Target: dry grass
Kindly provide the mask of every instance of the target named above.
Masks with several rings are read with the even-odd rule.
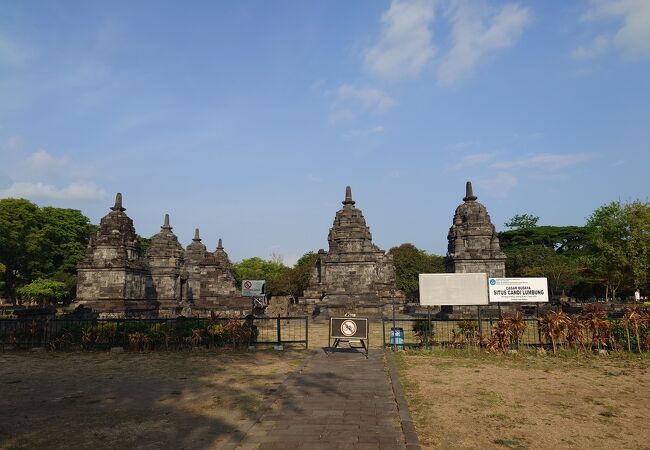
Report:
[[[560,356],[538,356],[531,354],[499,356],[463,351],[448,350],[428,352],[405,352],[394,355],[423,448],[474,448],[547,449],[572,448],[609,449],[613,448],[650,449],[650,430],[647,425],[650,402],[650,357],[646,355],[621,355],[591,356],[564,354]]]
[[[80,449],[125,448],[218,448],[238,426],[245,424],[247,419],[301,361],[311,354],[307,351],[232,353],[223,352],[194,351],[190,352],[124,353],[0,353],[0,448],[71,448]]]

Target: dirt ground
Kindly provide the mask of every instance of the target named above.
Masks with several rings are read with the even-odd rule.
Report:
[[[573,354],[559,356],[470,354],[457,350],[442,350],[430,352],[404,352],[395,354],[395,358],[421,444],[425,448],[487,449],[491,448],[530,449],[650,449],[650,357],[646,355],[605,355],[581,356]]]
[[[82,449],[127,448],[151,449],[166,448],[218,448],[238,426],[242,426],[263,401],[311,352],[305,351],[258,351],[247,353],[219,353],[204,351],[129,353],[89,352],[85,353],[32,353],[28,352],[0,353],[0,448],[68,448]]]

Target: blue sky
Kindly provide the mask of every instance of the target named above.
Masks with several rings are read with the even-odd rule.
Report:
[[[378,245],[385,249],[407,241],[438,255],[446,252],[446,235],[467,180],[472,180],[479,200],[486,205],[497,228],[516,213],[538,214],[543,225],[582,225],[594,208],[613,200],[647,199],[650,189],[650,5],[647,0],[515,2],[433,0],[401,1],[75,2],[19,1],[0,4],[0,197],[25,197],[39,204],[78,208],[96,223],[108,211],[118,190],[138,232],[147,237],[158,231],[167,212],[182,243],[187,246],[197,225],[211,250],[220,236],[232,259],[280,254],[289,265],[305,252],[327,247],[327,233],[349,183]]]

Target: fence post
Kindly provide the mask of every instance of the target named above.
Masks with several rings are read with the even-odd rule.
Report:
[[[309,338],[308,321],[309,317],[307,316],[304,317],[305,321],[305,348],[308,349],[309,342]]]
[[[385,324],[385,320],[383,316],[382,317],[382,330],[383,348],[387,347],[386,346],[386,341]]]
[[[279,313],[276,320],[277,336],[277,342],[275,346],[274,347],[275,350],[283,350],[283,348],[281,338],[281,326],[280,315]]]

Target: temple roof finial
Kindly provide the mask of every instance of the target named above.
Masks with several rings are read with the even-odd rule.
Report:
[[[223,250],[223,247],[222,240],[220,237],[218,240],[217,250]]]
[[[472,184],[471,181],[467,181],[466,184],[466,195],[463,199],[463,201],[474,201],[478,198],[473,194]]]
[[[197,229],[196,227],[194,236],[193,241],[198,242],[202,241],[201,240],[198,227]]]
[[[170,230],[172,229],[171,225],[170,227],[169,214],[165,214],[164,219],[164,224],[161,228],[164,230]]]
[[[122,212],[126,210],[122,205],[122,194],[117,192],[115,200],[115,204],[113,207],[109,208],[114,211],[120,211]]]
[[[352,200],[351,186],[346,186],[346,190],[345,199],[342,203],[344,205],[354,205],[355,203],[356,202]]]

